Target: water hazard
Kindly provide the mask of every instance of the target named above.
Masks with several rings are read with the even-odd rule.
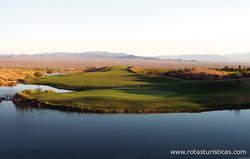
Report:
[[[250,119],[250,110],[224,111],[218,111],[199,113],[183,113],[161,114],[95,114],[66,112],[62,111],[39,108],[34,108],[26,106],[16,106],[10,101],[2,101],[0,104],[0,158],[6,159],[19,158],[17,159],[52,158],[54,159],[59,158],[100,159],[159,159],[178,158],[182,159],[199,158],[229,158],[236,159],[239,157],[246,157],[250,156],[250,129],[249,125]],[[237,155],[227,156],[219,155],[209,156],[171,155],[169,150],[191,150],[194,149],[204,149],[208,150],[213,149],[247,150],[248,155]],[[19,85],[16,87],[9,88],[0,87],[0,91],[11,94],[28,87],[25,85]],[[39,86],[29,86],[29,89],[36,88]],[[46,85],[39,88],[47,89]]]

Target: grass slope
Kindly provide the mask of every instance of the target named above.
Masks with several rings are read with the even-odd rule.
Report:
[[[89,110],[105,112],[129,112],[133,113],[140,112],[172,112],[195,111],[201,111],[219,109],[226,109],[239,108],[243,106],[248,106],[250,103],[249,99],[250,95],[249,82],[245,82],[237,80],[219,81],[206,80],[204,81],[190,81],[174,79],[164,77],[155,75],[148,75],[128,72],[126,67],[111,67],[109,71],[101,72],[77,73],[62,75],[52,76],[41,78],[35,78],[27,80],[26,83],[43,84],[65,89],[75,90],[75,92],[69,93],[37,93],[32,95],[33,98],[37,98],[45,103],[56,106],[65,106],[78,107],[84,110]]]

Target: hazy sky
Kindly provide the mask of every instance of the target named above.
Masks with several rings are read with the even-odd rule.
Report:
[[[250,0],[0,0],[0,54],[23,53],[60,52],[70,52],[103,51],[131,53],[131,54],[152,56],[166,54],[177,54],[208,53],[219,54],[243,52],[250,52]]]

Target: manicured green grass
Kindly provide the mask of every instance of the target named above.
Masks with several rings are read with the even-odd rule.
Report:
[[[138,85],[149,84],[148,82],[144,81],[138,81],[138,76],[127,71],[123,71],[127,68],[125,67],[111,67],[110,71],[100,72],[76,73],[72,74],[64,74],[56,76],[50,76],[42,78],[36,78],[25,81],[28,83],[45,84],[55,86],[61,88],[75,90],[80,90],[98,88],[110,88],[126,86],[132,86],[137,87]]]
[[[126,67],[111,67],[109,71],[101,72],[77,73],[30,79],[25,83],[44,84],[59,88],[75,90],[75,92],[69,93],[46,93],[42,92],[31,95],[47,104],[58,106],[63,106],[78,107],[84,110],[102,110],[102,112],[170,112],[193,111],[199,111],[219,109],[229,109],[244,105],[250,105],[250,90],[247,82],[243,82],[238,80],[218,81],[207,80],[199,81],[190,81],[167,78],[162,76],[133,73],[129,72]]]

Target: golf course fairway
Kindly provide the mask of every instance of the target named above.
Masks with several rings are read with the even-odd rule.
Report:
[[[91,72],[63,74],[59,75],[28,79],[24,82],[30,84],[48,85],[58,88],[72,90],[75,92],[65,93],[56,93],[52,91],[24,91],[16,94],[16,102],[21,104],[24,103],[26,104],[30,101],[35,101],[42,107],[48,107],[56,109],[65,108],[72,110],[87,112],[106,113],[156,113],[179,112],[198,112],[216,110],[250,108],[250,95],[249,80],[185,80],[170,78],[158,75],[151,75],[129,72],[127,67],[117,66],[112,66],[109,70],[102,72]]]

